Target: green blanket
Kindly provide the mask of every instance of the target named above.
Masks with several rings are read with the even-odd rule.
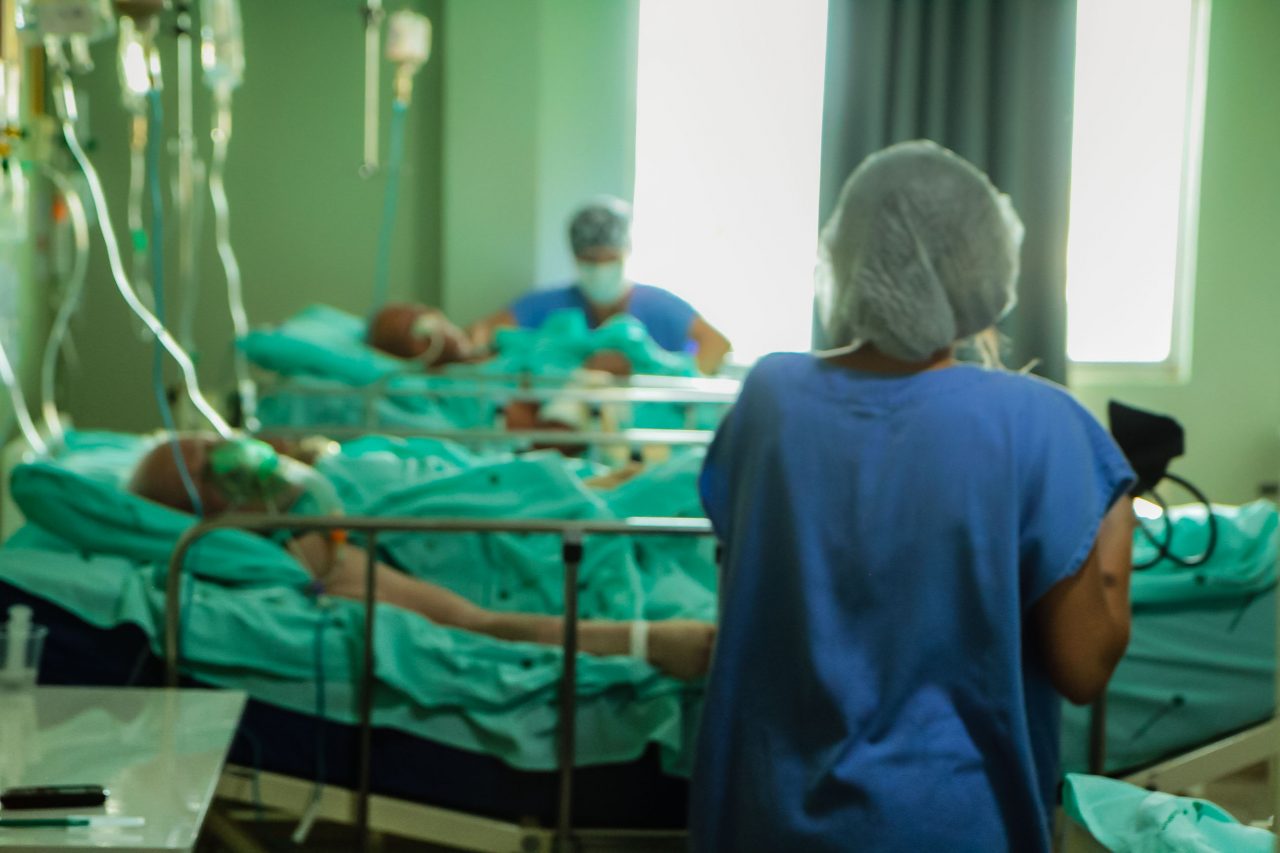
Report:
[[[258,699],[307,713],[316,706],[315,670],[322,659],[330,717],[353,722],[364,619],[360,603],[314,597],[309,576],[281,547],[262,537],[226,530],[196,544],[185,568],[183,643],[186,671],[209,683],[245,689]],[[108,452],[116,465],[144,451],[142,439],[89,440],[76,436],[66,462],[29,464],[14,469],[13,492],[31,522],[0,551],[0,578],[66,608],[99,628],[130,622],[147,632],[158,653],[163,621],[163,580],[173,539],[195,520],[121,491],[122,473],[94,461]],[[501,641],[436,625],[412,613],[379,604],[376,627],[378,693],[374,721],[457,747],[496,755],[519,769],[551,769],[555,764],[556,685],[562,663],[558,648]],[[497,517],[616,518],[607,498],[582,484],[583,464],[549,454],[486,461],[444,446],[429,463],[395,440],[363,439],[332,464],[354,480],[362,458],[380,470],[356,497],[370,511],[400,514]],[[579,761],[584,764],[628,761],[657,743],[674,771],[686,769],[698,690],[664,677],[642,661],[584,656],[579,660]],[[437,581],[489,607],[536,612],[559,612],[562,570],[555,538],[495,536],[386,537],[386,555],[407,571]],[[714,593],[692,577],[673,583],[671,558],[654,569],[629,537],[597,537],[587,542],[581,593],[584,617],[630,619],[641,613],[709,619],[714,615]],[[417,469],[419,477],[371,495],[370,484],[397,480],[387,470]],[[674,466],[696,471],[697,460],[688,457],[653,472],[675,484],[686,482],[671,473]]]

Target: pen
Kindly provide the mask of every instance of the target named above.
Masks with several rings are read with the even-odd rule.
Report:
[[[145,818],[139,817],[104,815],[74,815],[57,817],[29,817],[25,818],[11,817],[0,817],[0,828],[99,827],[137,827],[145,824]]]

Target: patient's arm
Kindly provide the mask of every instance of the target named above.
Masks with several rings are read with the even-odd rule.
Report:
[[[722,365],[725,358],[732,348],[732,344],[726,336],[699,316],[695,316],[689,327],[688,336],[694,343],[696,347],[695,360],[700,371],[709,375],[716,373]]]
[[[474,323],[465,330],[473,351],[482,352],[492,351],[495,336],[498,329],[518,326],[515,316],[509,309],[504,309]]]
[[[442,587],[410,576],[381,563],[376,563],[376,600],[417,613],[437,624],[506,640],[561,645],[563,638],[563,620],[557,616],[489,611]],[[687,620],[667,620],[651,623],[648,662],[675,678],[694,679],[707,671],[715,629],[711,624]],[[363,601],[365,590],[367,558],[363,550],[347,545],[332,546],[322,534],[309,533],[290,541],[289,550],[321,582],[329,595]],[[632,623],[620,621],[586,620],[579,623],[579,647],[586,653],[596,655],[628,655]]]

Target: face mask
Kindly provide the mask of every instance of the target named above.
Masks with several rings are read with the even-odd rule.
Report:
[[[254,509],[275,512],[293,511],[306,514],[342,514],[342,504],[332,483],[312,467],[289,457],[278,454],[274,448],[264,442],[247,438],[239,438],[224,443],[211,453],[209,463],[213,483],[227,496],[232,509]]]
[[[631,284],[624,278],[624,268],[622,260],[606,263],[597,264],[578,262],[579,285],[585,297],[594,305],[602,307],[612,306],[621,300],[628,292]]]

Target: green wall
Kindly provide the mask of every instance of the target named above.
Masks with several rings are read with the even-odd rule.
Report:
[[[1274,87],[1280,76],[1280,4],[1270,0],[1220,0],[1214,4],[1210,32],[1191,372],[1186,384],[1118,382],[1078,386],[1075,391],[1100,416],[1104,416],[1109,397],[1176,416],[1186,426],[1188,454],[1172,468],[1204,488],[1217,502],[1241,502],[1257,497],[1260,485],[1280,479],[1280,274],[1275,251],[1280,225],[1280,167],[1275,140],[1280,139],[1280,113]]]
[[[534,284],[567,277],[572,270],[564,227],[575,206],[594,194],[611,193],[630,199],[634,178],[635,70],[638,0],[446,0],[450,42],[445,58],[444,209],[442,307],[456,320],[466,323],[492,312]]]
[[[273,322],[310,302],[324,302],[359,313],[368,309],[385,176],[364,180],[356,173],[362,157],[363,31],[357,4],[323,0],[248,0],[243,5],[247,68],[245,84],[237,91],[226,183],[231,206],[232,238],[240,261],[251,323]],[[137,430],[159,424],[150,384],[150,357],[109,278],[100,239],[95,239],[89,282],[75,341],[82,360],[65,390],[69,410],[78,426]],[[405,164],[391,268],[391,297],[439,302],[442,60],[447,39],[442,0],[395,3],[391,8],[411,7],[432,17],[438,50],[418,76],[407,131]],[[101,173],[117,230],[124,232],[127,191],[128,120],[119,103],[113,42],[95,47],[98,71],[83,83],[93,158]],[[210,397],[222,394],[230,386],[231,338],[222,270],[215,253],[212,212],[205,201],[197,338],[200,375]],[[164,37],[166,136],[174,137],[177,112],[174,39]],[[196,98],[197,140],[202,157],[209,157],[209,98],[201,85]],[[385,161],[390,110],[391,69],[383,63],[382,148]],[[176,243],[167,239],[169,283],[176,277]],[[164,175],[173,176],[177,160],[166,156]],[[176,310],[169,325],[177,331]]]
[[[462,323],[496,310],[532,284],[565,277],[572,271],[563,230],[573,206],[595,193],[631,196],[634,172],[635,60],[638,0],[417,0],[407,4],[431,16],[435,27],[434,55],[415,85],[392,266],[392,296],[439,304]],[[250,0],[243,4],[248,72],[235,101],[235,124],[226,182],[232,208],[232,235],[242,269],[250,322],[273,322],[316,300],[361,313],[368,305],[384,178],[358,178],[362,139],[363,45],[361,21],[353,4],[312,0]],[[159,425],[150,382],[150,350],[112,286],[99,239],[95,241],[88,290],[75,333],[80,365],[70,372],[60,400],[80,427],[138,430]],[[103,177],[117,230],[124,232],[128,170],[128,118],[119,104],[113,41],[94,48],[99,70],[81,84],[92,155]],[[196,341],[200,375],[207,394],[219,398],[231,385],[231,348],[222,272],[213,243],[212,211],[205,204]],[[166,136],[173,137],[177,111],[173,39],[164,39]],[[208,157],[209,102],[202,86],[197,95],[197,136],[203,157]],[[170,223],[166,280],[175,304],[176,248]],[[384,66],[383,155],[389,114],[390,69]],[[165,178],[175,173],[175,157],[165,155]],[[179,309],[172,308],[168,324],[177,332]]]

